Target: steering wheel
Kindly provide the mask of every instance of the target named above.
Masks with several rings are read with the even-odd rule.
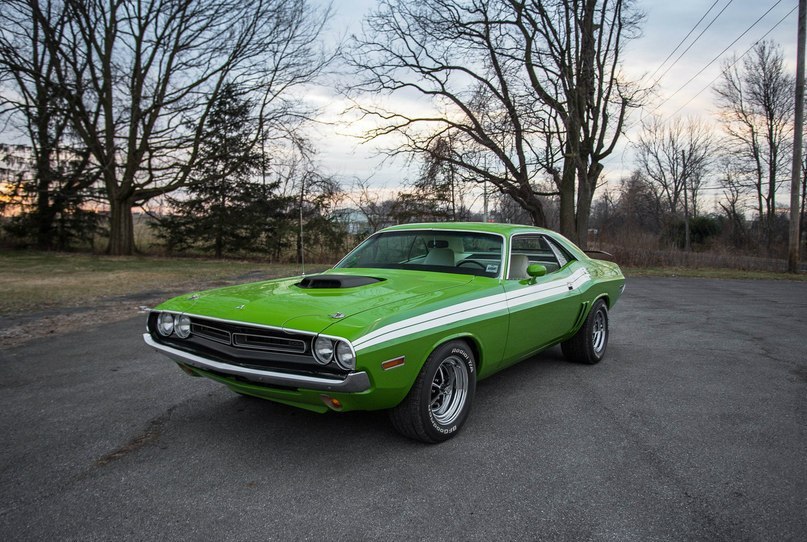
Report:
[[[481,269],[486,270],[486,266],[483,264],[477,261],[473,260],[464,260],[456,264],[456,267],[460,267],[467,264],[472,264],[480,267]]]

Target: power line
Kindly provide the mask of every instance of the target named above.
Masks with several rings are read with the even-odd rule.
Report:
[[[727,66],[728,69],[732,68],[737,62],[748,54],[755,47],[780,25],[799,7],[797,6],[792,9],[783,17],[761,37],[755,42],[741,55],[734,60],[731,64]],[[722,71],[709,83],[705,86],[680,107],[671,115],[669,115],[670,118],[674,117],[702,93],[709,88],[722,76]]]
[[[779,0],[772,6],[742,33],[707,64],[686,82],[654,109],[654,112],[657,111],[665,104],[693,81],[715,62],[729,49],[734,45],[750,31],[765,17],[777,6],[783,1]]]
[[[715,0],[713,4],[709,8],[700,19],[690,30],[686,35],[676,46],[673,50],[647,79],[652,80],[655,75],[678,50],[689,37],[697,28],[700,24],[711,11],[720,0]]]
[[[681,59],[698,41],[703,35],[717,20],[723,13],[733,2],[733,0],[729,0],[729,1],[688,46],[664,72],[652,85],[658,84]],[[700,23],[711,11],[718,2],[720,0],[716,0],[715,2],[682,41],[676,48],[677,49],[697,27]],[[670,55],[674,54],[675,50]]]

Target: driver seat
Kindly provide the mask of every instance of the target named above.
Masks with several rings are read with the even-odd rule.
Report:
[[[520,280],[529,278],[527,271],[529,264],[529,260],[527,256],[522,254],[511,254],[510,263],[508,274],[508,279],[515,280]]]
[[[427,255],[424,261],[424,265],[449,266],[455,266],[455,258],[453,250],[446,248],[432,248]]]

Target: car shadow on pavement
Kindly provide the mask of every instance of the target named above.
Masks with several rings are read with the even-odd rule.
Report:
[[[335,450],[361,449],[365,455],[390,449],[422,449],[430,446],[405,438],[394,431],[385,411],[366,411],[320,414],[257,398],[237,395],[222,387],[177,407],[160,439],[160,446],[186,446],[189,450],[202,448],[211,453],[218,449],[224,456],[232,453],[256,455],[256,460],[270,455],[276,459],[295,462],[301,457],[327,459]],[[442,446],[454,447],[451,442],[474,438],[475,430],[486,424],[497,424],[497,417],[504,416],[510,419],[519,412],[514,407],[525,400],[540,401],[542,386],[555,375],[574,370],[574,365],[564,360],[558,348],[553,348],[479,382],[471,416],[462,432]]]

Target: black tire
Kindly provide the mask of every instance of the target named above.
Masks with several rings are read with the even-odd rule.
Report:
[[[427,443],[436,443],[445,441],[454,436],[460,429],[468,417],[476,388],[476,365],[474,356],[467,344],[461,341],[452,341],[437,348],[428,358],[411,389],[402,402],[390,411],[390,418],[395,429],[404,436]]]
[[[608,310],[605,301],[600,299],[593,306],[585,322],[575,335],[570,339],[561,343],[561,348],[565,357],[570,361],[588,364],[595,364],[602,360],[606,351],[609,333],[608,322]]]

